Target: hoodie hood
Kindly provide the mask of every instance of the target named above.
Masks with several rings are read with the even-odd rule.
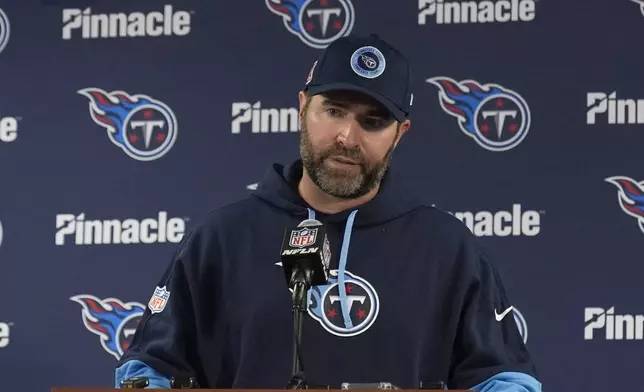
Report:
[[[330,215],[315,211],[299,194],[297,188],[303,172],[302,159],[298,159],[288,165],[276,163],[270,167],[256,189],[251,195],[303,219],[312,218],[331,223],[338,222],[344,222],[351,216],[352,226],[359,227],[380,224],[408,213],[418,207],[426,204],[412,194],[413,186],[403,184],[403,179],[401,171],[396,169],[395,165],[391,165],[384,176],[379,190],[375,197],[366,203],[350,209]]]

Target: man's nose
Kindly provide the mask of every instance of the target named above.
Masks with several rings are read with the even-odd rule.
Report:
[[[346,147],[351,148],[357,146],[359,133],[360,132],[359,125],[355,120],[350,120],[343,124],[341,129],[337,136],[337,141]]]

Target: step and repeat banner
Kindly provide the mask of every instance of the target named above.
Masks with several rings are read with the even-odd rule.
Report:
[[[413,65],[414,97],[412,124],[394,156],[394,164],[404,167],[413,185],[437,206],[459,217],[491,252],[515,307],[514,317],[548,391],[626,391],[641,388],[640,370],[644,357],[644,305],[642,288],[644,239],[644,51],[644,1],[454,0],[184,0],[152,1],[0,0],[0,376],[4,390],[47,391],[50,386],[112,386],[115,361],[122,355],[157,282],[182,238],[213,208],[248,196],[272,162],[287,163],[298,156],[297,94],[320,50],[337,38],[350,33],[377,33],[405,52]]]

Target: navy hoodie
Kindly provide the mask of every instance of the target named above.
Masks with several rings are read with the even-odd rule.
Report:
[[[420,382],[444,381],[450,389],[484,388],[488,391],[541,391],[535,368],[514,320],[507,297],[498,274],[476,238],[458,219],[411,196],[414,190],[401,184],[401,174],[390,168],[375,198],[354,209],[330,215],[315,211],[298,195],[297,184],[303,172],[300,159],[287,166],[274,164],[249,198],[215,209],[197,228],[186,234],[165,274],[161,278],[129,347],[118,363],[115,382],[134,376],[148,376],[153,387],[167,387],[172,376],[193,376],[204,388],[284,388],[291,378],[293,337],[292,299],[279,260],[284,230],[312,217],[326,224],[332,253],[330,284],[309,290],[309,310],[303,321],[302,358],[309,385],[327,385],[338,389],[343,382],[390,382],[402,388],[417,388]]]

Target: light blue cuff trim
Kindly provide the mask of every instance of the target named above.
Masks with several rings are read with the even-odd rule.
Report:
[[[134,377],[147,377],[149,380],[149,385],[146,389],[170,389],[170,381],[159,373],[141,361],[135,360],[130,360],[115,370],[115,388],[120,388],[120,381]]]
[[[480,392],[542,392],[542,384],[534,378],[524,373],[516,372],[502,372],[471,388],[473,391]]]

